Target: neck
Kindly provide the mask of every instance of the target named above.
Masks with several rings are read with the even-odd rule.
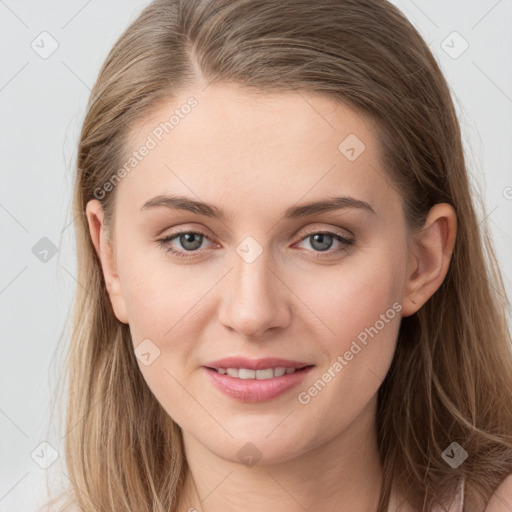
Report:
[[[337,512],[376,512],[382,484],[382,470],[377,443],[375,424],[376,396],[346,429],[322,445],[314,446],[297,457],[277,463],[265,464],[263,460],[251,467],[219,457],[185,432],[183,438],[189,468],[177,512],[221,512],[276,510],[283,512],[303,512],[307,510],[318,510]]]

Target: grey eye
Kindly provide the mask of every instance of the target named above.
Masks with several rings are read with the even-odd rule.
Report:
[[[191,232],[189,233],[183,233],[178,235],[178,238],[181,245],[185,250],[193,251],[199,249],[202,243],[203,239],[203,235],[196,233]]]
[[[323,251],[328,250],[332,246],[333,240],[333,236],[328,234],[316,233],[318,234],[310,235],[309,237],[311,241],[311,246],[315,249],[319,251]]]

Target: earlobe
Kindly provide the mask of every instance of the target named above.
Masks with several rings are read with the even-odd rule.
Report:
[[[94,199],[88,202],[86,208],[86,213],[91,239],[101,264],[103,274],[108,294],[115,314],[118,320],[123,323],[128,323],[125,303],[119,276],[117,272],[115,257],[111,242],[108,240],[107,233],[104,222],[104,213],[102,205],[99,200]]]
[[[407,277],[404,290],[402,304],[402,317],[410,316],[419,310],[437,290],[441,285],[447,274],[456,239],[456,214],[452,206],[446,203],[438,203],[430,210],[422,230],[414,235],[411,242],[410,254]]]

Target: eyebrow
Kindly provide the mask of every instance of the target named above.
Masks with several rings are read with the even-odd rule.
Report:
[[[289,219],[299,218],[327,212],[345,209],[349,208],[365,210],[375,215],[376,213],[370,204],[364,201],[349,197],[335,197],[327,199],[290,207],[285,211],[284,218]],[[158,195],[145,202],[141,209],[142,210],[160,207],[183,210],[213,218],[225,219],[226,215],[223,211],[214,205],[204,202],[195,200],[185,196],[170,196]]]

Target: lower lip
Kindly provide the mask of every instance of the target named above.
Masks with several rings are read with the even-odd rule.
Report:
[[[256,379],[241,379],[232,377],[226,374],[220,374],[214,369],[203,367],[211,379],[215,387],[225,394],[240,401],[253,403],[258,402],[264,402],[278,397],[302,382],[313,366],[310,366],[293,373],[269,379],[260,380]]]

